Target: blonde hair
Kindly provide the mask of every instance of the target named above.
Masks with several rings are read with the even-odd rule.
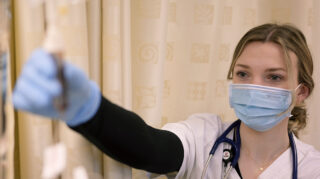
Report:
[[[295,80],[292,74],[292,66],[289,54],[290,51],[296,55],[298,59],[297,65],[298,69],[298,75],[297,79],[299,83],[305,85],[309,90],[310,95],[314,87],[314,82],[312,77],[313,69],[313,60],[304,35],[299,29],[292,25],[286,24],[281,25],[277,24],[270,24],[264,24],[253,28],[246,33],[240,40],[235,49],[232,60],[227,77],[229,80],[233,78],[233,71],[237,60],[247,45],[252,42],[271,42],[277,44],[281,46],[284,52],[285,62],[287,66],[289,76],[292,76],[291,83]],[[298,135],[298,131],[302,129],[306,126],[307,113],[304,102],[298,106],[294,106],[290,107],[292,116],[289,119],[288,130],[294,132],[297,137]]]

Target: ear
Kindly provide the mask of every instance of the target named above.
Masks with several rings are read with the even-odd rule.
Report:
[[[297,94],[296,92],[297,97],[296,100],[297,104],[299,104],[303,103],[305,99],[309,96],[309,88],[303,84],[302,83],[298,89],[297,90]]]

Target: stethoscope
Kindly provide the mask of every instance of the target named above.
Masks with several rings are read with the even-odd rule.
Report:
[[[231,162],[229,167],[225,173],[223,178],[227,178],[232,168],[235,168],[239,159],[240,155],[240,149],[241,143],[240,134],[239,130],[241,122],[242,121],[238,120],[233,123],[224,131],[220,137],[218,137],[213,146],[211,150],[203,171],[201,177],[201,179],[203,179],[205,175],[210,161],[218,147],[221,143],[226,143],[230,144],[232,149],[233,149],[234,156],[226,151],[226,154],[224,150],[224,154],[223,161],[226,162]],[[289,136],[290,146],[292,151],[293,165],[292,177],[293,179],[297,179],[297,172],[298,174],[297,165],[297,151],[292,132],[289,132]],[[227,136],[234,128],[235,130],[235,140],[230,140],[232,139],[227,138]]]

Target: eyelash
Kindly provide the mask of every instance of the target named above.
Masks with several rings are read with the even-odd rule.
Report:
[[[236,76],[239,76],[237,77],[244,79],[242,78],[246,78],[242,75],[246,75],[247,78],[248,74],[248,73],[242,71],[238,71],[237,73],[236,71]]]
[[[284,78],[284,76],[283,75],[275,74],[268,74],[267,77],[267,79],[273,82],[278,82],[283,80]],[[242,71],[238,71],[237,73],[236,71],[236,76],[240,78],[240,79],[244,79],[249,77],[249,74],[246,72]]]
[[[271,74],[267,76],[267,78],[273,81],[279,81],[283,80],[283,76],[281,75],[275,74]],[[276,78],[278,79],[273,79]]]

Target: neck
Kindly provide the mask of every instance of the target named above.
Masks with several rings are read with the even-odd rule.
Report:
[[[248,156],[254,159],[258,163],[262,164],[271,162],[283,153],[289,146],[289,139],[287,130],[288,122],[288,118],[284,119],[278,124],[271,129],[267,131],[263,132],[259,132],[252,129],[246,126],[243,122],[240,127],[241,145],[241,153],[240,155],[244,156]]]

